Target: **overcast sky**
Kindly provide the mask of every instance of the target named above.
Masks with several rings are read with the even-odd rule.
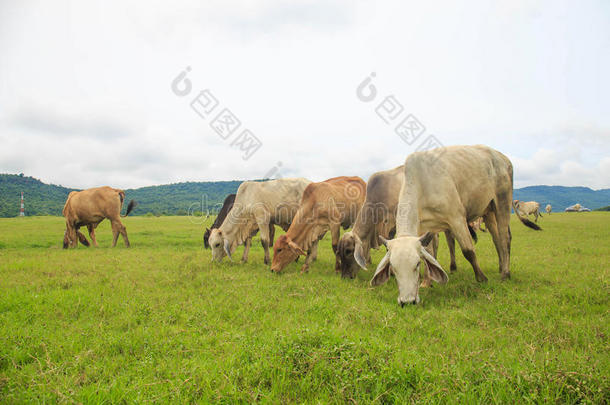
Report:
[[[74,187],[109,185],[126,188],[185,181],[252,179],[271,174],[286,177],[303,176],[315,181],[339,175],[359,175],[366,179],[375,171],[396,167],[431,134],[444,145],[485,143],[509,155],[515,167],[515,187],[540,184],[610,188],[610,1],[536,1],[474,2],[317,0],[217,1],[0,1],[0,172],[25,173],[48,182]],[[425,128],[425,133],[409,146],[394,131],[397,124],[411,113]],[[224,139],[211,127],[212,120],[227,107],[242,124]],[[244,161],[245,152],[230,144],[247,128],[263,145]],[[190,106],[204,89],[219,102],[208,115],[199,116]],[[375,110],[389,95],[403,106],[401,114],[384,121]],[[367,102],[357,97],[357,88],[372,72],[376,98]],[[183,80],[177,88],[187,95],[176,95],[171,82],[189,66],[190,93]]]

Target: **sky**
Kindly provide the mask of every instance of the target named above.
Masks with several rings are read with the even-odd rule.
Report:
[[[515,187],[543,184],[610,189],[610,1],[482,1],[456,2],[438,1],[280,0],[134,1],[0,1],[0,173],[23,173],[50,183],[79,188],[106,185],[128,188],[187,181],[242,180],[269,177],[305,177],[315,181],[341,175],[359,175],[366,180],[372,173],[401,165],[408,154],[432,144],[486,144],[506,154],[513,161]],[[406,141],[395,132],[403,122],[412,125]]]

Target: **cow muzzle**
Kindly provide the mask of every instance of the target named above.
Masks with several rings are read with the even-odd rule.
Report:
[[[408,304],[413,305],[419,304],[420,300],[419,296],[414,297],[416,298],[406,298],[398,297],[398,304],[402,307],[403,307]]]

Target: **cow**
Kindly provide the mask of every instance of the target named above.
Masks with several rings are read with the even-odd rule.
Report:
[[[582,205],[579,203],[577,203],[573,205],[566,208],[565,211],[566,212],[580,212],[582,208]]]
[[[264,260],[265,265],[270,264],[269,248],[271,239],[271,227],[277,225],[287,230],[291,223],[305,189],[312,182],[304,178],[286,178],[267,181],[246,181],[239,186],[233,207],[219,228],[211,230],[209,240],[212,251],[213,260],[220,262],[226,254],[232,261],[231,255],[237,247],[246,241],[257,228],[260,232],[261,242],[265,253]]]
[[[379,245],[378,234],[387,237],[392,237],[395,231],[396,215],[399,194],[404,178],[404,169],[402,165],[392,169],[378,172],[371,175],[366,186],[366,198],[361,210],[358,214],[352,230],[343,234],[337,245],[337,254],[343,278],[355,278],[359,266],[366,268],[365,262],[370,262],[370,248],[377,249]]]
[[[392,271],[396,277],[399,291],[398,302],[401,306],[419,303],[419,263],[423,259],[430,278],[439,283],[446,283],[449,277],[437,261],[426,249],[434,234],[448,229],[457,240],[465,257],[471,264],[477,281],[482,282],[487,280],[478,263],[468,223],[482,216],[488,231],[491,235],[499,257],[499,270],[504,280],[510,278],[510,252],[511,236],[509,224],[513,189],[513,167],[509,159],[501,153],[484,145],[469,146],[451,146],[413,153],[407,157],[404,167],[405,179],[400,192],[397,214],[396,237],[391,240],[379,237],[388,250],[379,264],[370,284],[374,286],[387,282]],[[522,224],[536,230],[541,230],[540,226],[519,215]]]
[[[550,215],[551,214],[552,208],[551,204],[547,204],[545,208],[546,213]]]
[[[332,237],[332,247],[335,254],[335,271],[339,271],[340,267],[337,251],[341,227],[347,229],[353,225],[365,199],[366,189],[366,184],[359,176],[349,177],[342,176],[333,178],[321,182],[309,184],[303,194],[299,209],[295,216],[294,220],[286,234],[279,237],[274,246],[274,253],[271,272],[279,272],[289,263],[302,255],[308,255],[301,269],[302,273],[308,271],[317,243],[329,229]]]
[[[95,228],[106,218],[111,221],[113,236],[112,248],[116,246],[119,234],[122,235],[126,247],[130,246],[125,226],[121,222],[120,217],[124,217],[130,214],[137,204],[135,200],[130,201],[125,215],[121,216],[120,213],[125,196],[125,191],[105,186],[78,191],[70,191],[62,212],[66,222],[66,230],[64,234],[63,248],[77,247],[79,240],[84,246],[89,246],[89,242],[79,230],[81,226],[86,226],[94,246],[98,246],[95,236]]]
[[[211,227],[206,229],[203,236],[204,246],[206,249],[210,249],[209,240],[212,228],[213,229],[219,228],[230,211],[233,206],[235,200],[236,194],[230,194],[224,199],[223,205]],[[242,257],[242,262],[247,262],[252,238],[254,236],[259,232],[257,227],[246,240],[245,245],[244,251]],[[275,231],[275,227],[271,224],[269,225],[270,239],[271,243],[273,243]]]
[[[359,266],[366,270],[366,263],[370,261],[370,248],[378,249],[378,236],[393,238],[396,225],[396,212],[400,192],[404,179],[404,165],[392,169],[375,173],[369,178],[367,185],[366,200],[356,219],[353,229],[342,236],[338,245],[337,254],[340,260],[342,278],[355,278]],[[450,268],[452,272],[457,269],[455,257],[454,239],[449,230],[445,232],[450,254]],[[482,218],[479,218],[469,224],[472,236],[476,240],[475,230],[486,231],[480,226]],[[435,257],[438,244],[438,238],[434,238],[434,248],[429,249]],[[429,285],[429,281],[424,281],[423,286]]]
[[[519,216],[523,216],[523,215],[527,216],[531,214],[535,215],[535,222],[537,222],[538,217],[543,215],[540,212],[540,204],[535,201],[524,202],[519,200],[513,200],[513,207],[516,215]]]

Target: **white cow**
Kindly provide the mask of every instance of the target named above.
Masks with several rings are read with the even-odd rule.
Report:
[[[552,208],[551,204],[547,204],[545,208],[546,213],[550,215],[551,214]]]
[[[538,216],[542,217],[540,210],[540,204],[535,201],[524,202],[519,200],[513,200],[513,207],[517,216],[527,216],[531,214],[535,216],[535,222],[537,222]]]
[[[509,227],[513,185],[513,168],[509,159],[498,151],[482,145],[472,146],[451,146],[411,154],[404,163],[405,179],[400,195],[397,216],[396,238],[391,240],[382,239],[388,250],[379,264],[371,282],[372,286],[382,284],[390,278],[390,270],[395,274],[399,291],[398,301],[400,305],[419,302],[419,263],[423,259],[432,280],[441,283],[447,282],[447,275],[435,258],[426,251],[425,246],[431,242],[434,233],[449,230],[457,240],[465,257],[471,264],[478,282],[487,280],[477,261],[468,223],[482,216],[495,244],[499,259],[499,269],[504,279],[510,278],[510,248],[511,236]],[[539,231],[539,226],[525,218],[519,217],[522,223]]]
[[[264,264],[270,264],[269,248],[270,244],[270,227],[277,224],[284,229],[288,229],[296,212],[297,212],[305,188],[312,182],[304,178],[288,178],[261,182],[246,181],[242,183],[238,189],[233,207],[220,227],[211,231],[209,241],[212,251],[213,260],[220,261],[227,254],[231,260],[231,255],[239,244],[243,244],[257,227],[260,231],[261,243],[265,251]]]

